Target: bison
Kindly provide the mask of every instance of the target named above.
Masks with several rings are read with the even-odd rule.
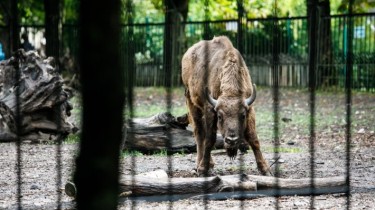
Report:
[[[255,112],[252,104],[256,97],[256,87],[252,84],[248,69],[239,51],[235,49],[229,39],[224,36],[218,36],[209,41],[201,41],[195,44],[187,50],[182,59],[182,80],[185,87],[186,102],[189,112],[189,121],[193,124],[195,140],[197,144],[197,172],[201,175],[208,175],[209,168],[213,168],[214,164],[211,155],[211,151],[215,143],[217,130],[222,134],[227,155],[231,158],[235,158],[240,145],[245,141],[251,146],[256,159],[258,170],[265,175],[270,175],[269,167],[260,150],[260,144],[257,136],[255,122]]]

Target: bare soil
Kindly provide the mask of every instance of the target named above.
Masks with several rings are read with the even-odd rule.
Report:
[[[346,175],[346,135],[345,94],[340,92],[319,93],[316,95],[315,124],[316,137],[315,144],[314,161],[311,161],[310,144],[310,118],[309,93],[303,90],[287,89],[280,89],[280,95],[279,116],[281,120],[279,124],[279,144],[275,145],[273,134],[274,126],[273,115],[262,115],[266,113],[273,113],[272,93],[271,89],[259,89],[256,104],[258,123],[257,127],[263,153],[266,159],[272,166],[273,173],[277,170],[280,177],[287,178],[303,178],[310,177],[311,162],[315,168],[314,177],[325,177]],[[78,143],[61,145],[61,165],[57,166],[57,144],[40,144],[22,143],[21,148],[21,175],[17,173],[17,148],[15,143],[1,143],[0,148],[0,209],[17,209],[17,180],[20,175],[23,209],[56,209],[58,197],[60,191],[62,209],[74,209],[74,200],[66,195],[63,190],[65,183],[69,180],[74,170],[74,161],[78,151]],[[351,117],[352,125],[350,148],[350,174],[351,194],[349,199],[351,209],[375,209],[375,95],[366,93],[353,93],[352,113]],[[165,201],[153,202],[142,199],[135,201],[128,199],[121,199],[118,209],[270,209],[278,207],[282,209],[309,209],[312,201],[315,209],[345,209],[347,200],[345,194],[331,194],[312,197],[304,196],[263,197],[254,199],[238,200],[233,199],[221,200],[205,200],[183,199],[172,202]],[[195,160],[196,154],[176,154],[169,156],[162,153],[154,155],[125,155],[122,160],[121,175],[137,174],[160,169],[168,171],[171,177],[184,177],[193,176],[192,171],[195,166]],[[210,174],[215,175],[237,174],[241,172],[258,175],[255,160],[251,150],[246,154],[238,155],[235,160],[230,160],[222,150],[215,150],[212,155],[216,164]],[[151,100],[148,93],[138,89],[135,98],[136,104],[159,103],[166,99],[164,95],[153,94]],[[173,95],[171,99],[173,104],[184,106],[184,100],[183,95]],[[59,167],[62,175],[62,182],[59,189],[57,180]],[[280,157],[278,164],[273,164],[276,157]],[[276,155],[274,146],[279,148]]]

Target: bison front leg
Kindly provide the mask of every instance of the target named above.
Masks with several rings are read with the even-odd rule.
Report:
[[[267,162],[264,158],[260,149],[260,145],[256,131],[255,120],[255,112],[252,107],[251,109],[250,107],[250,112],[247,130],[246,134],[246,138],[248,141],[251,147],[255,157],[258,169],[261,173],[261,174],[265,175],[270,176],[271,174],[270,168]]]
[[[216,141],[216,130],[217,132],[216,123],[216,119],[213,113],[206,111],[205,118],[204,117],[205,125],[205,132],[204,147],[203,158],[200,163],[198,169],[198,174],[206,176],[208,176],[209,169],[214,167],[214,162],[211,155],[211,152]]]
[[[187,98],[186,103],[188,107],[189,111],[189,116],[191,120],[193,128],[195,141],[196,141],[197,154],[196,163],[196,168],[198,173],[203,167],[201,163],[204,155],[205,141],[204,143],[205,135],[205,125],[203,122],[203,115],[202,110],[194,105],[191,100],[189,95],[187,95]]]

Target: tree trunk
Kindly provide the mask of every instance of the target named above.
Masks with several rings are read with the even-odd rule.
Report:
[[[337,69],[334,67],[332,67],[333,57],[332,43],[331,34],[331,18],[328,18],[330,14],[330,0],[318,1],[318,26],[319,26],[318,31],[318,50],[317,57],[318,55],[317,61],[319,65],[318,70],[318,74],[317,87],[326,86],[333,86],[337,85],[338,80]]]
[[[46,55],[54,57],[56,59],[57,69],[59,72],[59,65],[60,51],[59,47],[60,41],[60,34],[59,30],[60,26],[59,27],[60,19],[60,0],[44,0],[45,14],[45,26],[46,30],[45,34],[46,40]]]
[[[20,45],[19,28],[18,7],[17,9],[17,7],[19,0],[10,0],[10,25],[10,39],[11,43],[10,52],[12,53],[17,51]]]
[[[185,43],[185,37],[184,28],[183,22],[186,21],[188,10],[188,0],[164,0],[165,8],[165,19],[164,42],[164,56],[165,82],[165,86],[168,88],[174,86],[173,82],[179,83],[180,79],[180,62],[185,49],[183,43]]]

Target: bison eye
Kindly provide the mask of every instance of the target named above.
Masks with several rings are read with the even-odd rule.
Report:
[[[246,113],[242,113],[244,114],[241,114],[240,118],[243,122],[246,118]]]
[[[219,121],[222,121],[222,115],[220,114],[219,113],[217,117]]]

